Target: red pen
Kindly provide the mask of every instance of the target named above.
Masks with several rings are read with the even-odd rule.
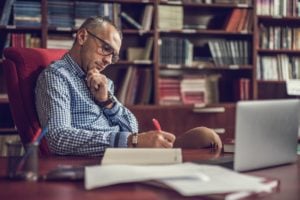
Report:
[[[157,131],[161,131],[162,130],[160,124],[157,119],[153,118],[152,121]]]

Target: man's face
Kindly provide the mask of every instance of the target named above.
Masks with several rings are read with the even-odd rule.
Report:
[[[82,37],[81,45],[81,50],[80,54],[81,66],[84,71],[87,72],[92,69],[96,69],[100,72],[105,69],[108,65],[117,61],[119,52],[121,45],[121,39],[119,34],[115,28],[111,24],[106,23],[100,28],[96,28],[91,30],[87,29],[84,29],[79,32],[79,37]]]

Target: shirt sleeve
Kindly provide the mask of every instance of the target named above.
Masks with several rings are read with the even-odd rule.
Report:
[[[136,132],[138,131],[138,124],[136,118],[132,113],[131,111],[130,111],[124,106],[120,103],[114,95],[114,86],[112,81],[110,80],[109,84],[110,86],[110,91],[113,95],[113,97],[116,101],[116,102],[112,108],[104,108],[103,112],[112,125],[119,125],[121,129],[121,131]]]
[[[48,143],[50,150],[54,153],[62,155],[102,155],[106,147],[113,146],[120,146],[124,147],[127,146],[127,136],[130,134],[127,128],[122,128],[119,133],[93,131],[76,128],[72,125],[71,106],[71,99],[68,82],[61,74],[45,70],[40,76],[37,83],[36,92],[36,106],[40,122],[43,127],[48,126],[48,132],[46,135],[46,139]],[[112,115],[116,115],[119,117],[128,115],[127,110],[120,105],[116,109],[117,112],[113,112]],[[117,119],[117,117],[112,117],[113,119]]]

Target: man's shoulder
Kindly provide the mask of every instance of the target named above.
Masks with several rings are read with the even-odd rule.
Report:
[[[50,65],[43,70],[43,74],[49,74],[64,75],[69,74],[68,65],[70,64],[63,59],[61,59],[59,60],[53,61]]]

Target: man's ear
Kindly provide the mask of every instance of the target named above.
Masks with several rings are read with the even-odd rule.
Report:
[[[83,45],[84,43],[87,39],[87,31],[85,29],[82,29],[78,30],[78,31],[76,35],[76,38],[79,45]]]

